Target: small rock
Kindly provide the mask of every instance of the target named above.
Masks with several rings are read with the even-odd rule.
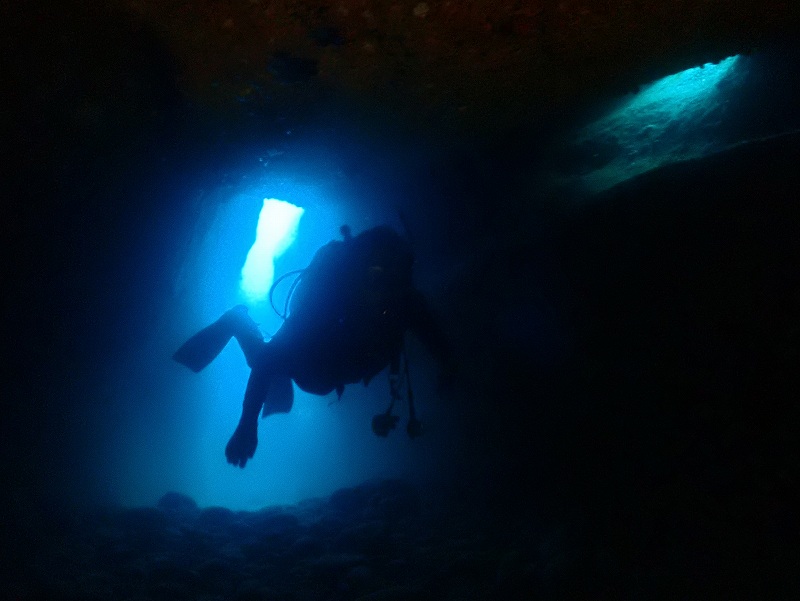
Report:
[[[225,592],[231,583],[236,581],[240,576],[239,572],[229,562],[218,559],[211,559],[197,567],[197,578],[203,590],[211,592],[220,593]]]
[[[240,584],[236,593],[233,597],[233,601],[264,601],[269,598],[269,591],[265,588],[263,584],[256,579],[244,580],[241,584]]]
[[[420,598],[420,594],[406,587],[398,586],[379,590],[363,596],[357,597],[356,601],[409,601]]]
[[[196,518],[199,512],[199,508],[196,502],[190,497],[181,493],[171,491],[163,495],[157,503],[157,508],[164,512],[170,521],[184,523],[192,521]]]
[[[365,553],[379,552],[386,545],[386,526],[383,521],[375,520],[371,520],[343,530],[337,538],[333,541],[334,548],[344,551],[351,551]]]
[[[162,534],[166,532],[168,525],[168,517],[164,511],[155,508],[143,507],[124,510],[118,515],[118,523],[125,535],[135,538],[149,537],[156,534]]]
[[[430,9],[428,4],[424,2],[420,2],[414,7],[413,12],[414,16],[421,18],[426,17]]]
[[[198,510],[198,505],[190,496],[177,492],[171,491],[164,494],[157,503],[157,507],[165,511],[175,511]]]
[[[276,512],[272,510],[266,510],[258,513],[254,516],[253,527],[261,536],[290,535],[296,533],[301,529],[298,517],[292,514],[280,511]]]
[[[227,508],[221,507],[210,507],[201,511],[196,522],[197,527],[209,531],[218,531],[226,528],[234,521],[235,517],[234,512]]]
[[[367,584],[372,576],[372,572],[368,566],[364,565],[357,565],[349,570],[346,575],[346,581],[356,588],[360,588]]]
[[[405,559],[400,558],[389,561],[385,566],[385,572],[396,581],[402,578],[406,578],[412,576],[412,570],[408,562]]]
[[[390,521],[394,521],[406,518],[415,517],[419,515],[421,507],[419,497],[413,486],[401,480],[387,480],[380,487],[372,501],[373,508],[384,518]]]
[[[372,492],[362,485],[358,487],[340,489],[331,494],[329,501],[331,508],[346,514],[353,514],[361,512],[367,505]]]
[[[308,564],[323,572],[342,572],[362,563],[365,561],[365,556],[359,554],[343,553],[329,553],[324,555],[317,560]]]
[[[294,557],[302,559],[314,556],[318,556],[325,550],[325,546],[322,541],[315,537],[309,536],[301,536],[292,543],[287,552]]]

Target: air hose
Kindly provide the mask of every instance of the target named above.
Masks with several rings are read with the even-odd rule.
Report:
[[[306,269],[297,269],[288,272],[280,276],[271,286],[269,292],[269,301],[273,310],[281,319],[286,320],[288,316],[290,301]],[[296,276],[289,289],[284,305],[284,309],[282,314],[275,305],[274,300],[274,293],[277,286],[284,280],[292,276]]]

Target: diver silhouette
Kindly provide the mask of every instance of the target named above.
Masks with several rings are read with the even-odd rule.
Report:
[[[361,381],[366,385],[380,372],[389,366],[391,400],[387,411],[372,418],[373,432],[385,437],[396,425],[399,418],[391,414],[393,406],[405,390],[409,403],[408,435],[414,437],[421,433],[421,422],[416,418],[404,344],[405,331],[411,331],[443,367],[449,364],[449,354],[444,337],[423,296],[412,284],[413,253],[407,241],[388,226],[378,226],[353,237],[348,226],[341,226],[342,240],[333,240],[319,249],[306,269],[288,273],[297,276],[288,294],[281,328],[266,342],[243,304],[230,309],[216,321],[193,336],[176,351],[172,358],[197,373],[210,364],[233,337],[239,343],[251,372],[246,387],[240,421],[225,449],[227,462],[243,468],[256,451],[258,414],[289,413],[293,404],[293,380],[301,390],[318,395],[325,395],[335,390],[340,397],[346,385]],[[270,301],[276,285],[284,278],[279,278],[270,289]]]

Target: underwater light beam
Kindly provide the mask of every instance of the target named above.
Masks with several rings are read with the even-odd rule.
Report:
[[[248,301],[255,303],[262,301],[267,297],[274,278],[274,261],[284,253],[295,240],[300,220],[305,210],[286,201],[272,198],[265,198],[259,216],[256,231],[256,238],[247,255],[241,274],[240,289]]]
[[[725,105],[741,86],[747,75],[747,63],[737,55],[729,57],[717,63],[707,63],[663,78],[644,86],[634,95],[624,98],[605,116],[587,126],[575,141],[577,145],[594,152],[591,165],[580,177],[582,185],[590,192],[600,192],[631,178],[670,163],[702,157],[719,148],[719,140],[724,137]]]
[[[671,108],[673,114],[677,114],[681,111],[697,107],[697,103],[701,103],[705,101],[716,91],[718,84],[731,75],[737,64],[739,58],[736,54],[717,63],[707,63],[701,66],[690,68],[675,74],[663,78],[643,87],[635,97],[626,105],[625,109],[632,112],[651,106],[659,105]]]

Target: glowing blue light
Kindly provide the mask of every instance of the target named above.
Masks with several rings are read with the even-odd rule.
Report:
[[[282,200],[265,198],[258,220],[255,242],[248,253],[241,274],[240,289],[251,303],[265,300],[274,279],[274,261],[289,248],[296,238],[298,228],[304,209]]]
[[[715,92],[717,85],[725,79],[735,67],[739,57],[733,56],[723,60],[717,64],[707,63],[702,66],[691,68],[661,79],[642,88],[639,92],[623,109],[630,111],[637,111],[656,104],[670,106],[673,114],[691,106],[695,103],[703,100]]]
[[[593,160],[598,166],[581,176],[582,183],[590,192],[604,190],[633,177],[666,164],[704,156],[720,148],[719,140],[724,138],[724,131],[727,103],[741,86],[747,74],[747,60],[738,56],[732,56],[716,64],[709,63],[668,76],[642,87],[639,92],[622,100],[613,110],[600,119],[586,126],[575,142],[594,152]]]

